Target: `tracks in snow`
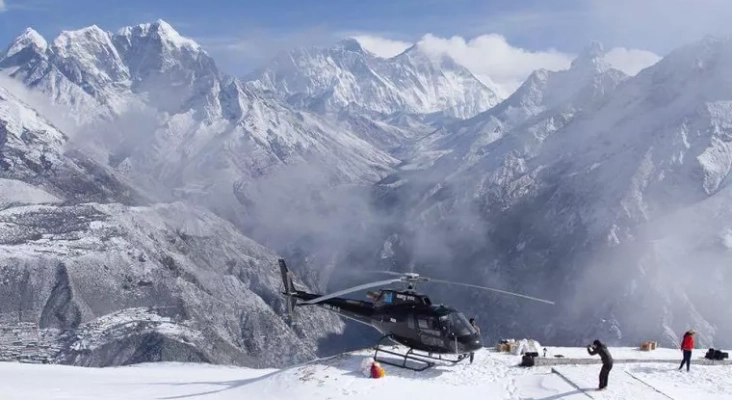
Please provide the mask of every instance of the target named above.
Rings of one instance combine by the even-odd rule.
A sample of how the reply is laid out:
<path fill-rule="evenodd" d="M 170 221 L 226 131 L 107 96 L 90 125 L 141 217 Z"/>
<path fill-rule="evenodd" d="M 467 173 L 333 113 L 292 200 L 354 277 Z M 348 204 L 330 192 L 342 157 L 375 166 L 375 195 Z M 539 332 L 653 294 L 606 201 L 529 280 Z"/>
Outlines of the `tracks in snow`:
<path fill-rule="evenodd" d="M 588 374 L 587 368 L 568 366 L 552 367 L 552 372 L 558 375 L 573 386 L 584 393 L 587 397 L 598 400 L 635 400 L 641 398 L 645 400 L 676 400 L 673 398 L 622 368 L 615 367 L 610 374 L 608 388 L 604 391 L 597 391 L 596 389 L 598 382 L 599 366 L 595 374 Z"/>

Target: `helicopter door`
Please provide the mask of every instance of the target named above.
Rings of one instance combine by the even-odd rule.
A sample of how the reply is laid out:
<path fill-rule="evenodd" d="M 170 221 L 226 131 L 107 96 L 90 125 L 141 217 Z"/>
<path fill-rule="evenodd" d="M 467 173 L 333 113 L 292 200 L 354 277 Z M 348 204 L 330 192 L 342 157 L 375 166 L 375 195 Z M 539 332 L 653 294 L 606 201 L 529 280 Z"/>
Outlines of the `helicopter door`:
<path fill-rule="evenodd" d="M 424 344 L 438 347 L 443 345 L 443 341 L 437 319 L 430 316 L 423 316 L 419 315 L 416 316 L 417 322 L 418 334 L 421 342 Z"/>
<path fill-rule="evenodd" d="M 452 322 L 447 315 L 446 315 L 439 318 L 439 325 L 441 329 L 442 333 L 443 336 L 449 339 L 453 339 L 455 335 Z"/>
<path fill-rule="evenodd" d="M 408 313 L 406 318 L 407 324 L 408 329 L 413 330 L 415 330 L 415 321 L 416 317 L 414 314 L 410 313 Z"/>

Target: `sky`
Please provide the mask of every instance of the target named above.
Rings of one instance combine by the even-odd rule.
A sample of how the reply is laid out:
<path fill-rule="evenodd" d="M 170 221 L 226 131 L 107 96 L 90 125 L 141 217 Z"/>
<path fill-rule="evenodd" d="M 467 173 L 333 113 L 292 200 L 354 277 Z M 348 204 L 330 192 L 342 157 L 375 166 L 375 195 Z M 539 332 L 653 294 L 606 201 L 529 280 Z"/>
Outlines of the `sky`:
<path fill-rule="evenodd" d="M 371 51 L 386 56 L 395 54 L 411 44 L 421 42 L 451 54 L 475 73 L 510 88 L 536 68 L 560 69 L 567 66 L 576 53 L 593 40 L 602 42 L 613 65 L 632 74 L 656 61 L 675 47 L 700 39 L 708 34 L 721 35 L 732 34 L 732 0 L 367 0 L 313 0 L 306 2 L 291 0 L 186 0 L 166 1 L 134 0 L 0 0 L 0 46 L 4 46 L 29 25 L 50 40 L 63 30 L 71 30 L 95 24 L 105 30 L 115 31 L 121 27 L 164 19 L 183 35 L 198 41 L 216 60 L 223 70 L 234 75 L 244 75 L 278 53 L 293 47 L 308 45 L 327 45 L 341 38 L 355 36 Z"/>

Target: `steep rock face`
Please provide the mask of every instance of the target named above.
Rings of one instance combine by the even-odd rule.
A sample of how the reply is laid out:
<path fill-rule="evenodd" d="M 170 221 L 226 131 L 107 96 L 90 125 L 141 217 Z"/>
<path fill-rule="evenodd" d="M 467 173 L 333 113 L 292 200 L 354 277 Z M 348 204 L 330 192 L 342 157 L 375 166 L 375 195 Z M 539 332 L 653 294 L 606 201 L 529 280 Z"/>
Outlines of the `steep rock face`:
<path fill-rule="evenodd" d="M 675 345 L 678 333 L 692 325 L 706 331 L 703 344 L 729 345 L 727 332 L 713 327 L 726 326 L 716 305 L 726 297 L 698 290 L 705 284 L 696 279 L 674 284 L 681 266 L 652 245 L 649 230 L 673 212 L 691 207 L 687 213 L 702 212 L 704 201 L 726 188 L 729 165 L 725 140 L 728 135 L 732 86 L 722 71 L 731 64 L 729 39 L 709 39 L 677 51 L 631 79 L 606 67 L 594 45 L 565 72 L 535 72 L 511 98 L 476 118 L 441 129 L 423 140 L 412 162 L 405 163 L 400 173 L 384 181 L 394 196 L 418 207 L 408 210 L 404 232 L 386 241 L 390 251 L 382 254 L 384 264 L 397 260 L 441 275 L 446 273 L 441 264 L 463 265 L 450 275 L 480 281 L 489 286 L 499 285 L 558 301 L 558 307 L 549 310 L 531 303 L 520 304 L 510 299 L 496 301 L 490 294 L 441 292 L 465 304 L 478 298 L 494 304 L 489 309 L 471 310 L 492 324 L 489 335 L 502 336 L 518 331 L 552 340 L 580 344 L 598 336 L 615 343 L 634 343 L 648 337 L 663 337 L 664 344 Z M 682 224 L 678 235 L 666 231 L 667 241 L 690 235 Z M 729 284 L 729 277 L 721 274 L 717 263 L 704 266 Z M 417 255 L 403 259 L 391 255 L 396 250 Z M 717 227 L 705 237 L 718 237 L 725 228 Z M 704 254 L 703 245 L 683 247 Z M 725 260 L 723 251 L 714 254 Z"/>
<path fill-rule="evenodd" d="M 155 359 L 181 361 L 191 359 L 255 366 L 281 366 L 314 358 L 318 339 L 329 333 L 339 332 L 341 325 L 333 315 L 317 310 L 300 312 L 301 327 L 294 331 L 283 321 L 284 304 L 279 293 L 282 283 L 278 273 L 276 255 L 239 234 L 233 226 L 203 210 L 196 210 L 178 203 L 147 208 L 131 208 L 120 205 L 89 204 L 76 206 L 20 206 L 0 211 L 0 222 L 4 228 L 0 243 L 0 263 L 6 283 L 0 290 L 5 308 L 2 315 L 3 323 L 37 322 L 40 329 L 57 331 L 63 347 L 55 357 L 63 362 L 91 365 L 123 364 Z M 63 224 L 52 224 L 52 220 L 64 220 Z"/>
<path fill-rule="evenodd" d="M 430 56 L 416 45 L 401 54 L 389 59 L 379 58 L 365 51 L 355 39 L 349 39 L 328 48 L 300 48 L 280 56 L 248 78 L 250 84 L 260 89 L 272 91 L 292 104 L 321 112 L 337 110 L 354 105 L 364 110 L 388 115 L 401 112 L 420 114 L 443 113 L 449 117 L 467 118 L 486 110 L 499 102 L 499 97 L 466 69 L 447 57 Z"/>

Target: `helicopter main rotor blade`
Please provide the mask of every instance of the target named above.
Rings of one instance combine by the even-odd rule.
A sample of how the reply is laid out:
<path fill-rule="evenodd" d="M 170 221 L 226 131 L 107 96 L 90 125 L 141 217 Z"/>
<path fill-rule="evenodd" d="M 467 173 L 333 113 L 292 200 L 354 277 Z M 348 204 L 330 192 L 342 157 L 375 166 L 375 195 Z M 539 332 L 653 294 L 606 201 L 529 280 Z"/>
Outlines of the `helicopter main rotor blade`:
<path fill-rule="evenodd" d="M 380 286 L 402 281 L 402 278 L 395 278 L 393 279 L 381 281 L 364 284 L 346 289 L 315 298 L 307 301 L 302 302 L 302 304 L 314 304 L 336 297 L 356 291 L 376 286 Z"/>
<path fill-rule="evenodd" d="M 476 288 L 493 291 L 501 293 L 520 297 L 532 300 L 554 305 L 555 303 L 551 301 L 537 298 L 521 294 L 506 291 L 498 289 L 492 288 L 476 285 L 464 283 L 455 282 L 430 278 L 430 281 L 435 282 L 457 285 L 471 287 Z"/>
<path fill-rule="evenodd" d="M 399 273 L 391 271 L 388 271 L 373 270 L 367 272 L 378 273 L 387 274 L 397 276 L 404 276 L 404 273 Z"/>
<path fill-rule="evenodd" d="M 501 293 L 520 297 L 532 300 L 554 305 L 555 303 L 551 301 L 516 293 L 506 291 L 498 289 L 481 286 L 472 284 L 449 281 L 431 278 L 421 276 L 418 278 L 422 281 L 428 281 L 449 284 L 457 285 L 487 290 L 493 291 Z M 380 273 L 398 276 L 405 276 L 410 273 L 398 273 L 390 271 L 370 271 L 376 273 Z"/>

